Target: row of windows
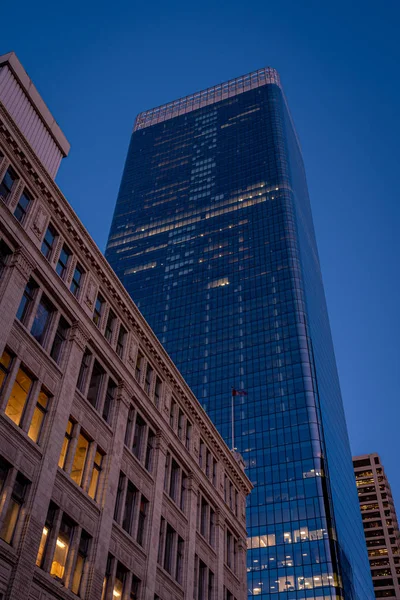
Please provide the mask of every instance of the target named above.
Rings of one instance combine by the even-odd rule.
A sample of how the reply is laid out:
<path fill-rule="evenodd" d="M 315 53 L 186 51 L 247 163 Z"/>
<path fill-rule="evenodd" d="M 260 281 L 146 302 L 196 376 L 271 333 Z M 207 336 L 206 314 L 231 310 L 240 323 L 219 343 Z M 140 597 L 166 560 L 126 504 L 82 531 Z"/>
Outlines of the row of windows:
<path fill-rule="evenodd" d="M 184 512 L 186 512 L 187 475 L 178 462 L 171 456 L 170 452 L 167 452 L 165 466 L 164 486 L 164 490 L 180 509 Z"/>
<path fill-rule="evenodd" d="M 27 497 L 30 484 L 29 480 L 4 459 L 0 456 L 0 492 L 2 496 L 2 504 L 0 514 L 0 538 L 10 545 L 16 545 L 18 537 L 21 531 L 23 523 L 21 521 L 22 509 Z"/>
<path fill-rule="evenodd" d="M 87 575 L 86 567 L 92 540 L 91 536 L 55 504 L 51 500 L 43 529 L 36 561 L 36 565 L 51 575 L 78 596 L 84 597 L 85 580 Z"/>
<path fill-rule="evenodd" d="M 216 515 L 215 510 L 201 492 L 199 492 L 197 502 L 197 529 L 199 532 L 213 548 L 216 544 Z"/>
<path fill-rule="evenodd" d="M 214 572 L 195 554 L 194 577 L 194 600 L 213 600 L 214 596 Z"/>
<path fill-rule="evenodd" d="M 86 348 L 83 355 L 78 376 L 77 384 L 77 388 L 86 398 L 107 423 L 111 423 L 113 415 L 114 403 L 116 395 L 117 385 L 90 350 Z"/>
<path fill-rule="evenodd" d="M 162 566 L 179 584 L 183 584 L 183 572 L 184 550 L 184 540 L 166 520 L 162 516 L 161 518 L 159 537 L 158 558 L 158 564 Z"/>
<path fill-rule="evenodd" d="M 5 173 L 0 185 L 0 197 L 4 202 L 8 201 L 18 181 L 18 176 L 12 167 L 9 167 Z M 24 221 L 27 213 L 33 201 L 31 194 L 24 188 L 18 200 L 14 213 L 15 218 L 22 224 Z M 4 157 L 0 152 L 0 165 Z"/>
<path fill-rule="evenodd" d="M 147 471 L 152 472 L 156 437 L 156 435 L 132 404 L 129 409 L 124 441 L 125 445 L 144 466 Z"/>
<path fill-rule="evenodd" d="M 80 487 L 94 500 L 100 503 L 103 465 L 105 458 L 104 452 L 98 446 L 82 429 L 79 423 L 78 423 L 70 416 L 67 426 L 59 459 L 58 466 L 66 472 L 77 485 Z"/>
<path fill-rule="evenodd" d="M 114 512 L 114 520 L 122 526 L 122 528 L 142 546 L 145 544 L 145 539 L 147 522 L 148 508 L 149 502 L 145 496 L 141 494 L 135 485 L 125 475 L 121 470 L 119 478 L 118 487 Z"/>
<path fill-rule="evenodd" d="M 49 408 L 50 399 L 50 395 L 47 391 L 37 379 L 9 350 L 5 349 L 0 359 L 0 394 L 4 391 L 4 398 L 2 401 L 2 407 L 5 404 L 4 412 L 14 423 L 24 431 L 33 442 L 40 443 L 47 413 Z"/>
<path fill-rule="evenodd" d="M 109 553 L 108 557 L 105 575 L 103 581 L 102 593 L 101 600 L 116 600 L 120 598 L 132 600 L 139 600 L 142 588 L 140 579 L 126 568 L 123 564 L 110 554 Z"/>

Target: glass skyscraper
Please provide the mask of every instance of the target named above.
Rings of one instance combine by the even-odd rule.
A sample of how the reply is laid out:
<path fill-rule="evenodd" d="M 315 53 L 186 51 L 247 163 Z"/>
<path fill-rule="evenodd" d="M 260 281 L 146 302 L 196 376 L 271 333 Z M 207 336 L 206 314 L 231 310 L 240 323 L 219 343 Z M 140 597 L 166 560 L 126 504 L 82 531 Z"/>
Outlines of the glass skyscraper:
<path fill-rule="evenodd" d="M 255 486 L 248 505 L 248 595 L 284 600 L 305 598 L 322 599 L 370 600 L 374 598 L 355 484 L 350 451 L 301 152 L 277 71 L 266 68 L 137 115 L 106 251 L 107 258 L 227 442 L 231 443 L 231 387 L 247 390 L 247 395 L 235 397 L 235 445 L 246 461 L 247 473 Z"/>

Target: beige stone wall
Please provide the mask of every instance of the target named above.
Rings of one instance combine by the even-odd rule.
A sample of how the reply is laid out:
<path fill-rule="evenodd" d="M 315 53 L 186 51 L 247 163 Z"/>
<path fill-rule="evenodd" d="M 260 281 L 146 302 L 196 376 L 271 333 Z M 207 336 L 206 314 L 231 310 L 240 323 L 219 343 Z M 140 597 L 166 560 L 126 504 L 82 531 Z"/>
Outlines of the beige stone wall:
<path fill-rule="evenodd" d="M 79 597 L 100 600 L 106 571 L 109 579 L 103 597 L 115 600 L 118 574 L 124 570 L 125 586 L 120 600 L 128 600 L 136 576 L 140 581 L 139 599 L 201 599 L 200 570 L 205 578 L 204 599 L 211 582 L 213 600 L 222 600 L 229 590 L 237 600 L 247 597 L 246 560 L 245 498 L 252 486 L 130 298 L 49 175 L 0 102 L 0 185 L 10 165 L 17 177 L 10 193 L 0 200 L 0 241 L 9 251 L 0 274 L 0 357 L 5 349 L 14 357 L 0 392 L 0 458 L 7 467 L 0 498 L 0 537 L 4 535 L 21 476 L 26 485 L 11 543 L 0 539 L 0 598 L 43 600 L 53 598 L 77 598 L 72 591 L 79 555 L 82 530 L 90 539 L 83 569 Z M 20 423 L 16 424 L 9 415 L 9 402 L 21 367 L 33 382 Z M 53 559 L 67 517 L 72 523 L 72 536 L 67 545 L 69 550 L 62 578 L 52 577 Z M 45 296 L 54 306 L 44 340 L 37 341 L 31 333 L 36 314 Z M 38 441 L 32 439 L 31 426 L 40 392 L 45 391 L 50 400 Z M 36 285 L 31 307 L 22 322 L 16 317 L 26 285 L 31 278 Z M 116 499 L 126 497 L 129 484 L 137 499 L 129 525 L 123 505 L 115 515 Z M 56 361 L 51 356 L 61 317 L 70 325 Z M 50 223 L 57 233 L 49 261 L 45 258 L 40 248 Z M 76 448 L 81 448 L 86 439 L 88 448 L 81 482 L 77 480 Z M 21 223 L 14 215 L 23 191 L 28 191 L 32 200 Z M 95 498 L 90 485 L 97 451 L 102 455 L 101 473 Z M 61 469 L 59 460 L 69 419 L 74 423 L 66 461 Z M 92 403 L 87 399 L 93 396 L 92 373 L 95 364 L 103 370 L 97 400 Z M 70 289 L 77 263 L 84 272 L 77 298 Z M 71 253 L 62 279 L 56 270 L 64 245 Z M 41 568 L 36 562 L 44 527 L 48 528 L 48 538 Z M 231 532 L 235 547 L 232 568 L 227 567 L 227 531 Z M 200 439 L 208 451 L 212 468 L 199 464 Z M 84 352 L 91 351 L 86 382 L 79 377 Z M 99 292 L 104 301 L 98 326 L 93 321 L 93 313 Z M 140 506 L 143 498 L 146 512 L 143 536 L 139 543 L 141 527 Z M 46 522 L 50 501 L 57 507 L 51 525 Z M 121 324 L 126 332 L 122 352 L 117 344 Z M 233 489 L 233 501 L 226 495 L 225 477 Z M 172 557 L 171 574 L 164 568 L 169 550 Z M 207 535 L 200 534 L 203 519 L 207 519 Z M 112 398 L 106 398 L 110 383 L 115 384 Z M 208 504 L 202 518 L 201 498 Z M 109 314 L 115 315 L 109 332 Z M 160 536 L 162 518 L 166 529 Z M 136 443 L 142 433 L 141 447 Z M 138 355 L 144 356 L 137 366 Z"/>

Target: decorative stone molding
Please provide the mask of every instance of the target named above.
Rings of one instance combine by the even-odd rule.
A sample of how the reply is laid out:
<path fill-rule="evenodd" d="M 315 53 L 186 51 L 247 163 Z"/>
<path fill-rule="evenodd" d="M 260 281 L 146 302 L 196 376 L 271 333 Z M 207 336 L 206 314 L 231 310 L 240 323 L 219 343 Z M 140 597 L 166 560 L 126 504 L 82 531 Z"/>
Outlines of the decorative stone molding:
<path fill-rule="evenodd" d="M 48 211 L 44 208 L 42 204 L 38 202 L 38 204 L 32 223 L 31 228 L 35 234 L 38 239 L 41 240 L 50 217 Z"/>
<path fill-rule="evenodd" d="M 171 405 L 172 397 L 172 391 L 170 387 L 166 385 L 164 387 L 164 405 L 159 407 L 161 411 L 163 407 L 164 409 L 166 418 L 169 414 Z"/>
<path fill-rule="evenodd" d="M 197 475 L 193 472 L 189 472 L 187 476 L 187 486 L 188 490 L 193 492 L 197 494 L 200 484 L 200 480 Z"/>
<path fill-rule="evenodd" d="M 129 341 L 128 362 L 129 366 L 133 369 L 135 369 L 139 344 L 137 340 L 131 332 Z"/>
<path fill-rule="evenodd" d="M 17 203 L 20 197 L 25 186 L 25 183 L 21 180 L 19 180 L 17 185 L 13 187 L 10 198 L 8 203 L 11 210 L 12 209 L 13 209 Z"/>
<path fill-rule="evenodd" d="M 92 276 L 90 275 L 86 286 L 85 297 L 85 302 L 88 307 L 92 310 L 94 309 L 95 302 L 97 294 L 98 288 L 98 286 L 96 282 Z"/>
<path fill-rule="evenodd" d="M 27 254 L 25 250 L 19 248 L 13 255 L 11 265 L 17 269 L 27 282 L 29 278 L 36 265 L 32 258 Z"/>
<path fill-rule="evenodd" d="M 167 453 L 168 445 L 168 438 L 165 432 L 161 430 L 156 431 L 156 435 L 155 448 L 158 449 L 165 454 Z"/>
<path fill-rule="evenodd" d="M 117 401 L 123 402 L 127 407 L 129 407 L 133 396 L 133 389 L 124 381 L 120 381 L 117 388 L 117 395 L 116 397 Z"/>
<path fill-rule="evenodd" d="M 83 352 L 89 339 L 90 339 L 90 335 L 88 331 L 84 327 L 81 323 L 76 321 L 71 328 L 70 338 L 69 336 L 70 341 L 76 342 L 79 347 Z"/>

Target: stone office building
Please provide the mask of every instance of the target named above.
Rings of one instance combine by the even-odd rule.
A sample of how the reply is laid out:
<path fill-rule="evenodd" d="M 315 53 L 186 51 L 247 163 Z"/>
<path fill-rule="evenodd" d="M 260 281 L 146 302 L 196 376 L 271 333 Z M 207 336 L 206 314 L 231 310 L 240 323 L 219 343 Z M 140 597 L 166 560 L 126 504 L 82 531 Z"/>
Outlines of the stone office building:
<path fill-rule="evenodd" d="M 193 600 L 242 600 L 247 596 L 245 500 L 252 487 L 240 464 L 231 453 L 138 310 L 53 180 L 62 158 L 68 154 L 69 145 L 14 53 L 0 58 L 0 599 L 42 600 L 83 598 L 93 600 Z"/>

